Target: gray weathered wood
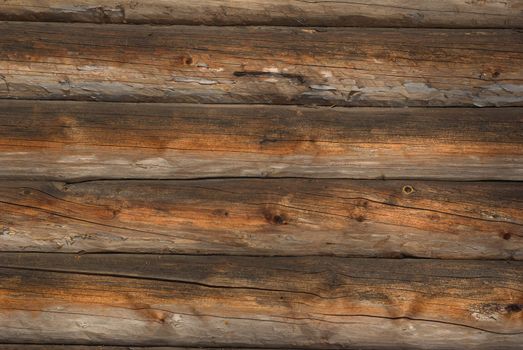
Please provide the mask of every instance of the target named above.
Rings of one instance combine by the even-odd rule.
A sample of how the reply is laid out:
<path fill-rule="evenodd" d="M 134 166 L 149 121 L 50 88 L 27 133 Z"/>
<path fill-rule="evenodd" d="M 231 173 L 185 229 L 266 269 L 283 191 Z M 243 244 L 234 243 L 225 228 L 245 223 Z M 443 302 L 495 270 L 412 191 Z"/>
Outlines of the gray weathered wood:
<path fill-rule="evenodd" d="M 325 0 L 310 1 L 294 0 L 190 0 L 143 0 L 139 1 L 123 0 L 3 0 L 0 4 L 0 19 L 7 20 L 112 23 L 196 24 L 217 25 L 279 25 L 302 26 L 352 26 L 395 27 L 484 28 L 512 28 L 523 27 L 523 0 L 490 0 L 486 1 L 452 0 L 425 1 L 413 0 L 369 0 L 357 2 L 346 0 L 333 1 Z"/>
<path fill-rule="evenodd" d="M 51 99 L 176 102 L 292 104 L 363 106 L 523 106 L 523 33 L 516 30 L 373 29 L 357 28 L 226 27 L 106 25 L 51 23 L 3 22 L 0 27 L 0 98 Z"/>
<path fill-rule="evenodd" d="M 514 108 L 492 109 L 392 109 L 360 108 L 307 108 L 279 106 L 201 106 L 195 105 L 9 101 L 0 101 L 0 178 L 72 180 L 100 178 L 191 178 L 231 176 L 268 177 L 288 176 L 374 179 L 407 178 L 470 180 L 523 180 L 523 109 Z"/>
<path fill-rule="evenodd" d="M 59 252 L 104 251 L 162 253 L 277 255 L 324 255 L 386 257 L 412 256 L 432 258 L 483 259 L 523 259 L 523 187 L 517 183 L 464 183 L 409 181 L 366 181 L 275 179 L 233 179 L 227 180 L 175 181 L 98 181 L 75 184 L 27 182 L 0 182 L 0 251 L 36 251 Z"/>
<path fill-rule="evenodd" d="M 131 255 L 1 254 L 0 259 L 0 341 L 121 345 L 204 346 L 381 349 L 415 348 L 432 349 L 519 349 L 523 340 L 523 266 L 521 262 L 409 260 L 319 258 L 270 258 Z"/>

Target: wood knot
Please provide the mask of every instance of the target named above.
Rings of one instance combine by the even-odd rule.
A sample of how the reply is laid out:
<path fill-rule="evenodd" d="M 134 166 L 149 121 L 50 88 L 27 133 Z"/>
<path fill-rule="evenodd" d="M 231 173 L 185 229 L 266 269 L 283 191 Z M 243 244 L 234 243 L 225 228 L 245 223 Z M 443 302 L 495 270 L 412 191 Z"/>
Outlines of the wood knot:
<path fill-rule="evenodd" d="M 216 216 L 220 216 L 227 217 L 229 216 L 229 212 L 227 210 L 223 209 L 217 209 L 213 210 L 212 214 Z"/>
<path fill-rule="evenodd" d="M 521 312 L 523 309 L 523 304 L 508 304 L 505 308 L 506 311 L 510 313 Z"/>
<path fill-rule="evenodd" d="M 275 225 L 276 224 L 280 225 L 285 224 L 285 219 L 280 215 L 275 215 L 272 217 L 272 221 Z"/>
<path fill-rule="evenodd" d="M 407 195 L 409 195 L 415 192 L 414 188 L 412 186 L 408 185 L 402 188 L 402 192 Z"/>
<path fill-rule="evenodd" d="M 266 220 L 270 223 L 276 225 L 286 225 L 288 222 L 286 217 L 282 214 L 274 214 L 270 212 L 266 212 L 265 215 L 264 214 Z"/>

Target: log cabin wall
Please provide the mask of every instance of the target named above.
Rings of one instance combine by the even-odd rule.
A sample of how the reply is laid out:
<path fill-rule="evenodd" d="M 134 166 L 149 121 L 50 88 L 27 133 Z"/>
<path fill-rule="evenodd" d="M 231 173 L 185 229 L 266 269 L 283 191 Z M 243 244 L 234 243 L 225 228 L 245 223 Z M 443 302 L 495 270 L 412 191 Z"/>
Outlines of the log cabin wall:
<path fill-rule="evenodd" d="M 0 350 L 188 349 L 521 349 L 523 345 L 523 36 L 523 0 L 369 0 L 365 1 L 293 0 L 2 0 L 0 4 Z"/>

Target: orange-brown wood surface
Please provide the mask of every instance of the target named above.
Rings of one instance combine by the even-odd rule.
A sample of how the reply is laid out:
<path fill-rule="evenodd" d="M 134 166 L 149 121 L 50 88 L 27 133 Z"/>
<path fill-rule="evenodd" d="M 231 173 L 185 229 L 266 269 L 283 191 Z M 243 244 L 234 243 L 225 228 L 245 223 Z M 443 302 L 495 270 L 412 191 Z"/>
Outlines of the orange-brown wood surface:
<path fill-rule="evenodd" d="M 0 98 L 51 99 L 225 103 L 306 104 L 354 106 L 523 106 L 523 33 L 517 30 L 374 29 L 358 28 L 233 27 L 118 25 L 10 22 L 1 22 L 0 27 Z"/>
<path fill-rule="evenodd" d="M 291 106 L 209 106 L 166 104 L 131 104 L 121 103 L 0 101 L 0 178 L 49 179 L 57 180 L 147 178 L 157 179 L 219 177 L 283 177 L 347 178 L 374 179 L 407 178 L 469 180 L 523 180 L 523 114 L 519 108 L 487 109 L 463 109 L 306 108 Z"/>
<path fill-rule="evenodd" d="M 2 254 L 0 258 L 0 275 L 3 282 L 0 287 L 0 342 L 15 338 L 26 342 L 71 343 L 86 343 L 113 345 L 172 345 L 285 347 L 308 348 L 331 348 L 350 347 L 356 343 L 361 348 L 420 348 L 449 349 L 448 344 L 464 349 L 519 349 L 523 338 L 523 279 L 521 262 L 495 262 L 326 258 L 272 258 L 130 255 Z"/>
<path fill-rule="evenodd" d="M 375 350 L 505 350 L 523 348 L 523 0 L 191 0 L 0 0 L 0 350 L 249 349 L 325 350 L 330 349 Z"/>
<path fill-rule="evenodd" d="M 389 181 L 305 180 L 297 179 L 233 179 L 227 180 L 173 181 L 97 181 L 74 184 L 0 181 L 0 251 L 41 251 L 54 252 L 109 251 L 123 252 L 258 255 L 323 255 L 385 257 L 411 256 L 433 258 L 476 259 L 523 259 L 523 226 L 522 187 L 517 183 Z"/>
<path fill-rule="evenodd" d="M 370 0 L 362 1 L 340 0 L 336 1 L 324 0 L 309 1 L 297 0 L 154 0 L 45 0 L 3 0 L 0 4 L 0 19 L 5 20 L 83 22 L 106 23 L 167 24 L 254 25 L 329 26 L 415 27 L 478 28 L 523 28 L 523 2 L 519 0 L 490 0 L 486 1 L 454 0 L 425 1 L 413 0 Z"/>

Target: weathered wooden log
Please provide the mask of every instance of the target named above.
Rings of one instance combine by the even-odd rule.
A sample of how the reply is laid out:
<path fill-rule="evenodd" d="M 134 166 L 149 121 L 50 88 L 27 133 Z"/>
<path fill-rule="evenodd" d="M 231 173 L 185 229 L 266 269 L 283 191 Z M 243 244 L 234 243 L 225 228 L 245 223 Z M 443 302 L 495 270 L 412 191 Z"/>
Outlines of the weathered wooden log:
<path fill-rule="evenodd" d="M 33 344 L 0 344 L 0 350 L 257 350 L 260 348 L 241 348 L 233 347 L 235 348 L 222 347 L 218 348 L 214 347 L 210 348 L 196 347 L 198 348 L 190 347 L 180 347 L 162 346 L 160 347 L 156 346 L 152 347 L 136 346 L 115 346 L 93 345 L 75 345 Z M 286 349 L 273 349 L 276 350 L 292 350 L 292 348 L 288 348 Z"/>
<path fill-rule="evenodd" d="M 206 106 L 188 105 L 64 102 L 0 101 L 0 178 L 71 180 L 101 178 L 179 178 L 241 176 L 279 177 L 283 176 L 375 179 L 380 178 L 409 178 L 471 180 L 523 180 L 523 109 L 511 108 L 493 109 L 418 109 L 330 108 L 306 108 L 279 106 Z"/>
<path fill-rule="evenodd" d="M 125 0 L 50 0 L 43 2 L 39 0 L 4 0 L 0 4 L 0 20 L 77 22 L 155 24 L 258 25 L 315 26 L 427 27 L 450 28 L 512 28 L 523 27 L 523 2 L 519 0 L 500 0 L 478 1 L 454 0 L 425 1 L 413 0 L 369 0 L 358 2 L 346 0 L 335 1 L 323 0 L 312 1 L 290 0 L 270 0 L 256 1 L 234 0 L 143 0 L 139 1 Z"/>
<path fill-rule="evenodd" d="M 101 25 L 84 24 L 2 22 L 0 28 L 0 98 L 97 100 L 226 103 L 304 104 L 362 106 L 523 106 L 523 32 L 515 30 L 374 29 L 345 28 L 236 27 Z"/>
<path fill-rule="evenodd" d="M 256 350 L 258 349 L 238 348 L 232 348 L 222 347 L 218 348 L 214 347 L 213 348 L 191 347 L 177 347 L 163 346 L 159 347 L 155 346 L 154 347 L 132 346 L 119 346 L 87 345 L 75 345 L 33 344 L 0 344 L 0 350 Z M 292 350 L 292 348 L 287 349 L 273 349 L 276 350 Z"/>
<path fill-rule="evenodd" d="M 519 349 L 523 340 L 523 266 L 522 262 L 361 259 L 331 258 L 271 258 L 132 255 L 2 254 L 0 258 L 0 341 L 122 345 L 273 347 L 318 348 L 427 349 Z"/>
<path fill-rule="evenodd" d="M 0 182 L 0 251 L 91 252 L 115 251 L 124 252 L 257 255 L 322 255 L 384 257 L 410 256 L 436 258 L 477 259 L 523 259 L 523 187 L 517 183 L 463 183 L 408 181 L 372 181 L 269 179 L 233 179 L 229 180 L 173 181 L 97 181 L 74 184 L 27 182 Z"/>

